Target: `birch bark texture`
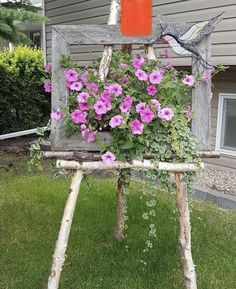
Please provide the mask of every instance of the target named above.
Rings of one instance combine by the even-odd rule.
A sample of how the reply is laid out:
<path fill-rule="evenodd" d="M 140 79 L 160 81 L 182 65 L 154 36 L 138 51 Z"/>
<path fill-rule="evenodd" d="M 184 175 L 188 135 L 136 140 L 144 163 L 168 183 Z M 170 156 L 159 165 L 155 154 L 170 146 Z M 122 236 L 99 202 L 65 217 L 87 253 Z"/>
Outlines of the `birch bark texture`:
<path fill-rule="evenodd" d="M 68 198 L 66 203 L 59 233 L 53 257 L 53 262 L 50 276 L 48 280 L 48 289 L 58 289 L 60 277 L 64 263 L 65 259 L 65 253 L 67 248 L 70 231 L 76 204 L 77 199 L 83 175 L 83 172 L 79 170 L 75 170 L 74 174 L 69 192 Z"/>
<path fill-rule="evenodd" d="M 176 184 L 177 192 L 177 205 L 179 217 L 179 223 L 180 231 L 179 235 L 180 251 L 183 269 L 185 288 L 188 289 L 197 289 L 196 277 L 195 268 L 193 261 L 191 249 L 191 233 L 190 214 L 188 202 L 187 190 L 187 186 L 184 180 L 184 173 L 175 173 Z"/>
<path fill-rule="evenodd" d="M 99 68 L 99 76 L 102 81 L 104 81 L 106 78 L 108 73 L 111 60 L 112 56 L 113 46 L 111 45 L 106 45 L 104 50 L 103 53 Z M 108 21 L 108 25 L 116 25 L 118 21 L 120 8 L 120 4 L 118 0 L 112 0 L 110 8 L 110 13 Z"/>

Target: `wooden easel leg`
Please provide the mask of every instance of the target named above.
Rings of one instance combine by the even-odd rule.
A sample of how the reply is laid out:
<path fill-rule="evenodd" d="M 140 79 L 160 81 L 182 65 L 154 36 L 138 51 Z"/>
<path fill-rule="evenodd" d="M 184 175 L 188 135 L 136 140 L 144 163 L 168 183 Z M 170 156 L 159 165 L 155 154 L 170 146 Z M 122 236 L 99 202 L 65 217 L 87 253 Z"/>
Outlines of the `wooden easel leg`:
<path fill-rule="evenodd" d="M 191 232 L 190 215 L 188 203 L 187 186 L 184 180 L 184 173 L 175 173 L 176 184 L 177 190 L 177 203 L 179 215 L 180 233 L 179 239 L 180 245 L 181 257 L 183 266 L 184 280 L 186 289 L 197 289 L 196 279 L 195 268 L 192 257 L 191 246 Z"/>
<path fill-rule="evenodd" d="M 116 198 L 116 203 L 117 207 L 116 212 L 116 223 L 114 235 L 114 239 L 120 241 L 123 239 L 124 239 L 124 226 L 125 222 L 124 217 L 124 211 L 126 200 L 123 198 L 122 193 L 122 192 L 124 185 L 121 175 L 120 177 L 119 175 L 117 183 Z"/>
<path fill-rule="evenodd" d="M 69 237 L 72 222 L 75 208 L 78 194 L 79 192 L 81 182 L 83 175 L 83 171 L 77 170 L 74 174 L 71 184 L 67 201 L 65 207 L 63 216 L 59 233 L 53 257 L 53 262 L 50 275 L 48 281 L 48 289 L 57 289 L 59 286 L 59 282 L 62 269 L 65 259 L 65 254 Z"/>
<path fill-rule="evenodd" d="M 129 189 L 130 180 L 128 175 L 128 180 L 124 174 L 123 176 L 122 169 L 118 178 L 116 194 L 116 202 L 117 206 L 116 213 L 116 223 L 114 235 L 113 234 L 114 239 L 120 241 L 124 239 L 125 219 L 125 213 L 127 198 L 127 190 L 126 192 L 124 191 Z"/>

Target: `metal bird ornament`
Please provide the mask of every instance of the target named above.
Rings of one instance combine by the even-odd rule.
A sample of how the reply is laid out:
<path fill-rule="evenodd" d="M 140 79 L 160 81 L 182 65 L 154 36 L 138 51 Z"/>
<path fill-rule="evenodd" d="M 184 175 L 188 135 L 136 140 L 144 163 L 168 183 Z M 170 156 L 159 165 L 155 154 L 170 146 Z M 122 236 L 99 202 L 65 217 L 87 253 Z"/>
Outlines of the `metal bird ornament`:
<path fill-rule="evenodd" d="M 222 17 L 223 11 L 222 13 L 208 21 L 204 21 L 193 25 L 188 28 L 186 32 L 181 32 L 175 23 L 169 22 L 167 19 L 163 18 L 160 19 L 160 23 L 162 31 L 159 38 L 165 40 L 170 46 L 176 54 L 187 56 L 193 54 L 199 59 L 204 62 L 208 66 L 212 66 L 203 59 L 201 55 L 196 46 L 197 43 L 206 35 L 212 32 L 217 24 L 223 19 Z"/>

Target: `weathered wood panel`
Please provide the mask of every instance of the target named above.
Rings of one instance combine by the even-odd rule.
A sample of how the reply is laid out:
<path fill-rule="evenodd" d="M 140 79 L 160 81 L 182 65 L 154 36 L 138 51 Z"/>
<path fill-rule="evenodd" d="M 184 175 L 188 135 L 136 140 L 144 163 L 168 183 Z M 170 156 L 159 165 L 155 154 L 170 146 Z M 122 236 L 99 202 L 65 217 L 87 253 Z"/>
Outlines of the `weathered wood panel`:
<path fill-rule="evenodd" d="M 207 83 L 202 81 L 195 81 L 192 93 L 192 109 L 194 113 L 194 117 L 192 121 L 192 134 L 197 138 L 198 142 L 198 150 L 211 150 L 211 142 L 210 138 L 211 132 L 211 100 L 212 96 L 211 89 L 211 83 Z M 198 50 L 201 54 L 204 59 L 209 63 L 211 62 L 211 35 L 206 35 L 197 45 Z M 208 73 L 208 68 L 200 62 L 194 57 L 192 59 L 192 71 L 193 75 L 197 75 L 199 72 L 203 74 Z"/>

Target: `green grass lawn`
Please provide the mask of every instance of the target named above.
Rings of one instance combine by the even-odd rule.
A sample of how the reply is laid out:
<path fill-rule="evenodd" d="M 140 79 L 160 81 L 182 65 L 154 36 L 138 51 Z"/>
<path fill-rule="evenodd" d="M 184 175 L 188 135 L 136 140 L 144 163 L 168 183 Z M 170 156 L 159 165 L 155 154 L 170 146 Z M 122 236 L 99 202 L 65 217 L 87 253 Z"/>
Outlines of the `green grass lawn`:
<path fill-rule="evenodd" d="M 157 196 L 157 212 L 156 223 L 158 236 L 153 248 L 147 257 L 148 265 L 144 271 L 139 259 L 144 259 L 145 255 L 142 251 L 146 237 L 145 229 L 147 221 L 142 219 L 143 203 L 140 199 L 142 184 L 133 182 L 129 199 L 129 219 L 128 239 L 118 244 L 112 238 L 115 220 L 115 180 L 98 180 L 89 178 L 90 189 L 83 183 L 76 210 L 67 253 L 67 257 L 62 275 L 60 289 L 90 289 L 94 288 L 109 289 L 184 289 L 178 247 L 178 224 L 175 209 L 175 197 L 163 194 Z M 12 172 L 3 172 L 0 179 L 0 208 L 1 212 L 0 231 L 0 289 L 41 289 L 46 288 L 47 280 L 50 270 L 53 253 L 70 181 L 60 179 L 54 180 L 48 176 L 19 176 Z M 236 212 L 224 211 L 205 203 L 193 202 L 191 206 L 192 210 L 192 233 L 193 255 L 197 273 L 198 289 L 236 289 Z M 129 250 L 124 250 L 128 244 Z"/>

